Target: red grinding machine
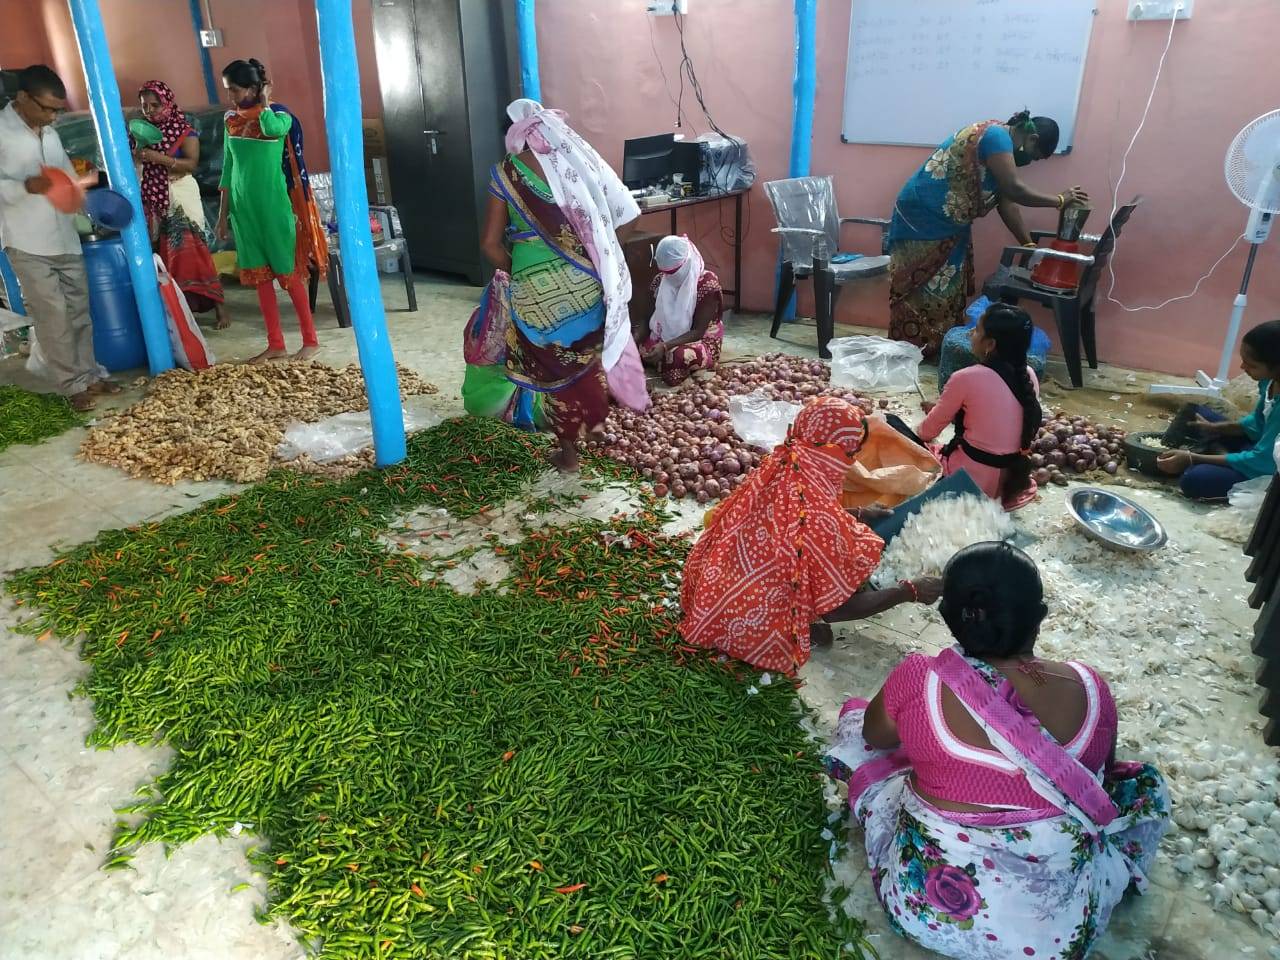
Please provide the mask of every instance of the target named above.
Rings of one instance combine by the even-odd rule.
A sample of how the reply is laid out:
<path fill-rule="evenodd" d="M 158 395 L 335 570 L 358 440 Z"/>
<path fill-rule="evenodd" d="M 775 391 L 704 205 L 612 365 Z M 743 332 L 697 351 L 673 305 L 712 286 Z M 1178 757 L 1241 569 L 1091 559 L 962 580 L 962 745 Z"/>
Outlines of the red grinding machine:
<path fill-rule="evenodd" d="M 1073 257 L 1056 257 L 1051 254 L 1042 257 L 1032 270 L 1030 280 L 1035 286 L 1052 292 L 1071 293 L 1079 288 L 1083 267 L 1092 260 L 1080 254 L 1080 242 L 1084 225 L 1091 211 L 1091 207 L 1080 205 L 1067 205 L 1060 211 L 1057 235 L 1044 250 L 1077 255 Z"/>

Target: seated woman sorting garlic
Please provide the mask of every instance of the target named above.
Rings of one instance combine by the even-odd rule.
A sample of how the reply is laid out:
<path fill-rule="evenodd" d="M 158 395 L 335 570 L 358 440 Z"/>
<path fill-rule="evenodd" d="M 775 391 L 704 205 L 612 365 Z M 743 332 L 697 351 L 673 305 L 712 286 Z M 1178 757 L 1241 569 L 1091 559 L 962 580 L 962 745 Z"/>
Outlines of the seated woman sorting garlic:
<path fill-rule="evenodd" d="M 1085 958 L 1129 888 L 1143 892 L 1161 838 L 1169 827 L 1170 801 L 1160 773 L 1148 764 L 1116 763 L 1117 707 L 1104 679 L 1087 664 L 1038 660 L 1033 651 L 1047 609 L 1035 562 L 1011 545 L 992 542 L 972 545 L 954 556 L 944 572 L 940 613 L 958 644 L 934 657 L 913 653 L 897 666 L 871 701 L 853 699 L 845 703 L 825 765 L 833 777 L 846 784 L 852 814 L 864 831 L 870 881 L 894 931 L 931 950 L 952 958 Z"/>

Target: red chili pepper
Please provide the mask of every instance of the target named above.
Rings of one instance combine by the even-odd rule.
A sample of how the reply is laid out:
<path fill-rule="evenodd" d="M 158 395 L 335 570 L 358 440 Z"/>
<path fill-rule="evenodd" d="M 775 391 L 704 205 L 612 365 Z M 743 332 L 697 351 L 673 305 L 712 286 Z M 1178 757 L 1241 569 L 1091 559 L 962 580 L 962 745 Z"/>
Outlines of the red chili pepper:
<path fill-rule="evenodd" d="M 555 888 L 555 892 L 561 894 L 571 894 L 579 891 L 583 889 L 587 886 L 585 883 L 578 883 L 572 885 Z"/>

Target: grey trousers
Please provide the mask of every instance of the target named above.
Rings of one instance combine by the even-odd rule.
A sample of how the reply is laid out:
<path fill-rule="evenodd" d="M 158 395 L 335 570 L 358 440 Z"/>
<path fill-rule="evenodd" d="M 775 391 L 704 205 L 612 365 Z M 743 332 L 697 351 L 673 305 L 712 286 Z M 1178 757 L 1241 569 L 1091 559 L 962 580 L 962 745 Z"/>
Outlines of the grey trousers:
<path fill-rule="evenodd" d="M 98 379 L 93 346 L 87 281 L 83 257 L 76 255 L 38 256 L 7 247 L 5 251 L 20 283 L 22 295 L 53 384 L 59 393 L 69 396 L 82 392 Z"/>

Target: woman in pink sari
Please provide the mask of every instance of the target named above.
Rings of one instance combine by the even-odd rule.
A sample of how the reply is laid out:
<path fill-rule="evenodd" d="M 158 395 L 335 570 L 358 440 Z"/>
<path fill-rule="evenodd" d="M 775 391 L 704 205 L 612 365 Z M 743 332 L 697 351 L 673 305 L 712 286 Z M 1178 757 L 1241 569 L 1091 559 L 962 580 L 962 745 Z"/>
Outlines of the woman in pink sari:
<path fill-rule="evenodd" d="M 1105 927 L 1113 910 L 1131 886 L 1142 892 L 1160 840 L 1169 827 L 1169 798 L 1160 774 L 1150 765 L 1115 762 L 1116 706 L 1104 679 L 1087 664 L 1038 660 L 1032 651 L 1046 609 L 1039 574 L 1029 557 L 1007 544 L 983 542 L 958 553 L 946 568 L 940 611 L 959 645 L 930 658 L 916 653 L 897 666 L 873 699 L 846 702 L 826 762 L 830 774 L 848 785 L 849 807 L 863 829 L 872 884 L 894 930 L 941 955 L 968 960 L 1035 957 L 1044 960 L 1083 960 Z"/>

